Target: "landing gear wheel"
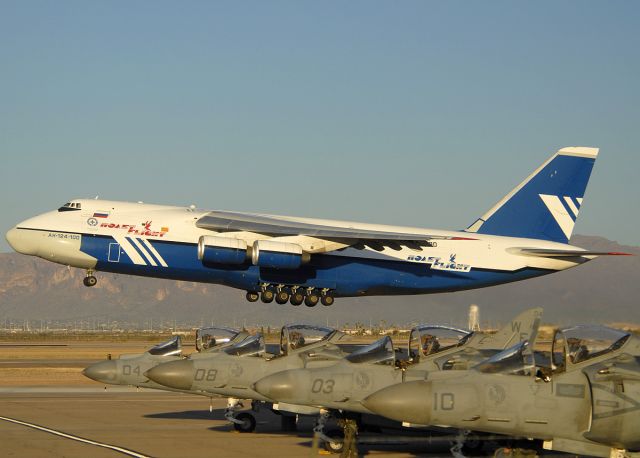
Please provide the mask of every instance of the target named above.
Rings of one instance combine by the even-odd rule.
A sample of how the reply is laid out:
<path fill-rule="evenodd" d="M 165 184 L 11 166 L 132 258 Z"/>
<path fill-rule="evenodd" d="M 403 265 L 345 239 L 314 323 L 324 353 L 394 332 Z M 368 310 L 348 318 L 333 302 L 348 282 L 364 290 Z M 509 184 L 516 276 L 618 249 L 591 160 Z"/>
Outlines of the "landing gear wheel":
<path fill-rule="evenodd" d="M 254 292 L 248 292 L 247 291 L 246 296 L 247 301 L 252 302 L 256 302 L 259 298 L 260 297 L 258 293 Z"/>
<path fill-rule="evenodd" d="M 235 416 L 235 419 L 243 423 L 234 423 L 235 430 L 241 433 L 250 433 L 255 431 L 256 425 L 256 421 L 254 416 L 249 413 L 243 412 Z"/>
<path fill-rule="evenodd" d="M 289 294 L 285 291 L 281 291 L 276 294 L 275 300 L 277 303 L 282 305 L 287 303 L 289 299 Z"/>
<path fill-rule="evenodd" d="M 334 297 L 329 295 L 326 295 L 321 297 L 321 303 L 325 306 L 329 306 L 333 305 L 334 301 L 335 301 Z"/>
<path fill-rule="evenodd" d="M 318 295 L 314 293 L 311 293 L 306 296 L 304 301 L 306 306 L 310 307 L 314 307 L 318 303 L 319 299 Z"/>
<path fill-rule="evenodd" d="M 274 299 L 275 296 L 273 291 L 269 290 L 266 290 L 262 292 L 261 297 L 261 301 L 264 303 L 271 303 Z"/>
<path fill-rule="evenodd" d="M 296 292 L 291 295 L 290 299 L 290 303 L 295 306 L 298 306 L 302 304 L 302 303 L 305 299 L 304 295 L 302 293 Z"/>
<path fill-rule="evenodd" d="M 335 454 L 340 454 L 344 447 L 344 434 L 341 430 L 337 429 L 333 429 L 326 432 L 325 435 L 331 438 L 331 441 L 324 441 L 324 448 L 329 452 Z"/>
<path fill-rule="evenodd" d="M 83 284 L 88 287 L 90 287 L 95 286 L 97 282 L 97 278 L 95 276 L 91 275 L 87 276 L 83 279 Z"/>

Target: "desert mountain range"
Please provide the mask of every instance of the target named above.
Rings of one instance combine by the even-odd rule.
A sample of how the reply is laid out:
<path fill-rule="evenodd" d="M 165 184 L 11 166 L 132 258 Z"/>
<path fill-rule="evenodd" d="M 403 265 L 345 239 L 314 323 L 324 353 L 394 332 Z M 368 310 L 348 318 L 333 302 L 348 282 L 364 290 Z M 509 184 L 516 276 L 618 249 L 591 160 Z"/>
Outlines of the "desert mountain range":
<path fill-rule="evenodd" d="M 535 279 L 471 291 L 418 296 L 376 297 L 337 299 L 332 307 L 317 306 L 313 308 L 246 302 L 242 291 L 215 285 L 98 273 L 98 283 L 93 289 L 82 286 L 83 271 L 15 253 L 0 253 L 0 320 L 61 320 L 104 319 L 129 321 L 156 320 L 171 320 L 226 324 L 268 324 L 276 326 L 293 321 L 307 321 L 321 323 L 377 323 L 381 320 L 400 325 L 416 322 L 445 323 L 465 326 L 468 306 L 473 303 L 480 306 L 481 321 L 491 326 L 504 322 L 526 307 L 542 305 L 545 309 L 544 322 L 561 324 L 584 323 L 640 323 L 640 247 L 622 245 L 600 237 L 575 236 L 571 243 L 589 249 L 627 252 L 637 255 L 625 257 L 602 257 L 576 268 Z"/>

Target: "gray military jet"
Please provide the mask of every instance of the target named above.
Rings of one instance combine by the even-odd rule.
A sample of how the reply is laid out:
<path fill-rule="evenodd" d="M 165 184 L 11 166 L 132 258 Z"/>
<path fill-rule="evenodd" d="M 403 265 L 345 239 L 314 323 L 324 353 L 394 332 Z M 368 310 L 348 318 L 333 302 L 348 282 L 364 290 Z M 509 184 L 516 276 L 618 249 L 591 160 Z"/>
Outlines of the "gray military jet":
<path fill-rule="evenodd" d="M 269 374 L 294 368 L 327 366 L 334 363 L 344 357 L 346 353 L 338 344 L 345 344 L 349 337 L 342 332 L 326 327 L 300 324 L 283 326 L 281 333 L 279 354 L 275 355 L 264 353 L 264 341 L 261 348 L 255 347 L 251 354 L 243 353 L 244 357 L 238 358 L 237 352 L 222 352 L 214 357 L 204 354 L 196 355 L 192 358 L 169 362 L 154 367 L 145 373 L 146 377 L 158 384 L 174 389 L 207 395 L 221 395 L 230 397 L 225 417 L 234 424 L 235 429 L 242 432 L 254 431 L 256 423 L 254 416 L 247 412 L 237 413 L 245 399 L 271 403 L 271 399 L 255 391 L 252 387 L 255 382 Z M 318 414 L 319 409 L 278 403 L 272 407 L 276 410 L 304 414 Z M 252 409 L 258 406 L 252 403 Z"/>
<path fill-rule="evenodd" d="M 82 371 L 83 375 L 96 381 L 107 384 L 122 385 L 167 390 L 167 387 L 156 383 L 146 377 L 144 373 L 156 365 L 171 361 L 183 360 L 181 340 L 180 336 L 175 336 L 169 340 L 153 347 L 144 353 L 140 354 L 121 354 L 118 359 L 109 359 L 90 365 Z M 200 328 L 196 334 L 196 349 L 199 353 L 193 355 L 202 354 L 210 356 L 225 349 L 236 346 L 251 336 L 247 333 L 228 328 L 218 327 Z"/>
<path fill-rule="evenodd" d="M 331 416 L 336 416 L 339 412 L 372 413 L 361 403 L 366 397 L 384 387 L 414 380 L 425 380 L 432 371 L 466 369 L 519 342 L 536 335 L 542 311 L 539 307 L 523 312 L 496 333 L 492 334 L 475 333 L 451 327 L 426 325 L 416 326 L 410 333 L 407 351 L 407 359 L 398 360 L 391 339 L 387 336 L 367 346 L 353 352 L 334 364 L 317 367 L 307 367 L 275 373 L 257 381 L 254 386 L 255 391 L 267 398 L 291 405 L 303 405 L 323 409 L 316 431 L 325 441 L 332 441 L 324 432 L 324 426 Z"/>
<path fill-rule="evenodd" d="M 445 371 L 430 373 L 427 379 L 387 387 L 367 397 L 362 403 L 366 409 L 395 420 L 422 425 L 443 425 L 458 428 L 542 440 L 545 449 L 595 456 L 640 456 L 637 452 L 640 448 L 640 339 L 627 332 L 599 326 L 578 326 L 556 331 L 551 347 L 546 350 L 548 358 L 538 358 L 529 342 L 522 342 L 465 371 Z"/>

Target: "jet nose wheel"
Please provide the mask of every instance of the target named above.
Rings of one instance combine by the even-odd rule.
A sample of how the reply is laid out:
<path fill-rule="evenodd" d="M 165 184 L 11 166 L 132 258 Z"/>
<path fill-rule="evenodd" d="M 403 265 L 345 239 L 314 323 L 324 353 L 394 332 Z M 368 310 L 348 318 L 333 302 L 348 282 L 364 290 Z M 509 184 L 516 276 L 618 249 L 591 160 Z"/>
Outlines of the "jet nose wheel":
<path fill-rule="evenodd" d="M 254 431 L 256 427 L 256 420 L 254 416 L 249 413 L 243 412 L 236 415 L 235 419 L 241 423 L 234 423 L 234 429 L 242 433 L 249 433 Z"/>
<path fill-rule="evenodd" d="M 95 286 L 97 282 L 97 278 L 94 276 L 92 275 L 88 275 L 90 276 L 86 276 L 83 280 L 83 284 L 88 287 L 91 287 Z"/>
<path fill-rule="evenodd" d="M 256 302 L 259 298 L 259 294 L 255 292 L 247 292 L 246 295 L 246 299 L 250 302 Z"/>
<path fill-rule="evenodd" d="M 275 296 L 274 292 L 270 290 L 266 290 L 261 293 L 261 301 L 264 303 L 270 303 L 274 300 L 274 296 Z"/>
<path fill-rule="evenodd" d="M 276 295 L 275 299 L 277 303 L 282 305 L 287 303 L 289 300 L 290 295 L 285 291 L 281 291 L 276 294 Z"/>

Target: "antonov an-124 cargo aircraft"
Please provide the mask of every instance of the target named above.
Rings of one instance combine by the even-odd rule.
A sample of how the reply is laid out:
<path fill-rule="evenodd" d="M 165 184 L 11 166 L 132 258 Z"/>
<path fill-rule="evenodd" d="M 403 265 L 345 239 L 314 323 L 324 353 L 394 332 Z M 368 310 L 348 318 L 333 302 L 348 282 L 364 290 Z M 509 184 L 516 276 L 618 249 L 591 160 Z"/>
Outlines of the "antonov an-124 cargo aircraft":
<path fill-rule="evenodd" d="M 557 152 L 487 212 L 462 231 L 435 230 L 228 211 L 207 211 L 194 208 L 76 198 L 55 210 L 23 221 L 5 234 L 9 244 L 18 252 L 86 270 L 85 286 L 95 286 L 97 271 L 221 284 L 244 290 L 248 300 L 314 306 L 320 301 L 330 306 L 336 297 L 440 293 L 484 287 L 531 278 L 571 268 L 601 255 L 623 254 L 588 251 L 568 244 L 598 151 L 587 147 L 566 147 Z"/>

